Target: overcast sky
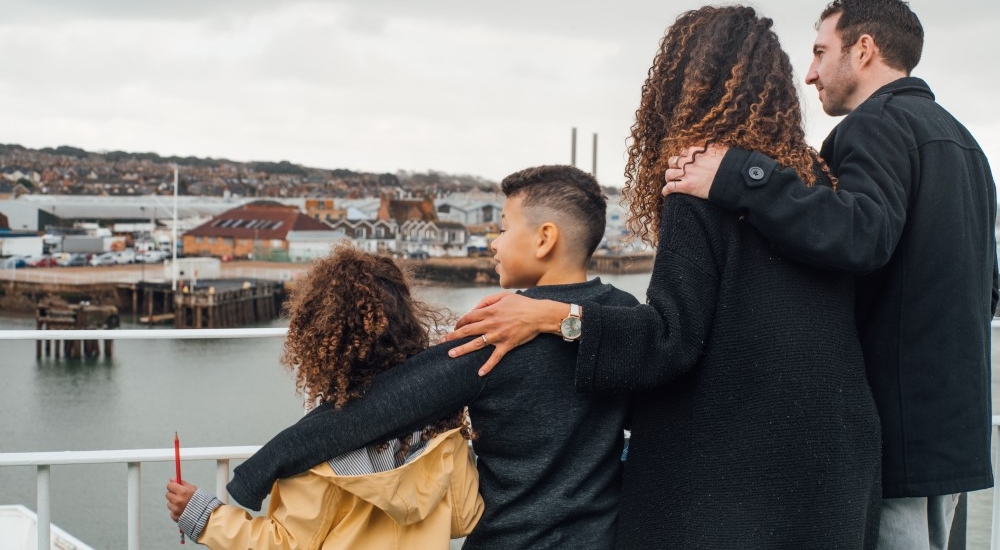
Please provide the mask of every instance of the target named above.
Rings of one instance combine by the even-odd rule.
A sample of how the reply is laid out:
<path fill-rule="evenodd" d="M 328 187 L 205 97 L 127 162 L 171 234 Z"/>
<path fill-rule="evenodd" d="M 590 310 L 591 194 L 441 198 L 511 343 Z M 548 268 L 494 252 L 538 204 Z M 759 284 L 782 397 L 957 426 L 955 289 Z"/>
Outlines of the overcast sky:
<path fill-rule="evenodd" d="M 598 133 L 598 176 L 603 184 L 621 186 L 627 138 L 645 76 L 664 30 L 681 12 L 703 4 L 691 1 L 407 0 L 175 0 L 164 2 L 125 0 L 0 0 L 0 142 L 34 147 L 70 145 L 90 150 L 118 150 L 241 160 L 291 161 L 309 166 L 381 172 L 437 170 L 498 180 L 510 172 L 532 165 L 570 162 L 571 128 L 578 128 L 577 166 L 590 170 L 593 133 Z M 992 37 L 1000 23 L 1000 0 L 911 0 L 926 30 L 925 55 L 913 74 L 926 79 L 943 104 L 972 130 L 996 166 L 1000 166 L 1000 111 L 997 107 L 1000 44 Z M 815 21 L 825 1 L 763 0 L 750 4 L 771 18 L 801 82 L 810 61 Z M 820 111 L 814 88 L 800 84 L 810 142 L 817 146 L 836 122 Z"/>

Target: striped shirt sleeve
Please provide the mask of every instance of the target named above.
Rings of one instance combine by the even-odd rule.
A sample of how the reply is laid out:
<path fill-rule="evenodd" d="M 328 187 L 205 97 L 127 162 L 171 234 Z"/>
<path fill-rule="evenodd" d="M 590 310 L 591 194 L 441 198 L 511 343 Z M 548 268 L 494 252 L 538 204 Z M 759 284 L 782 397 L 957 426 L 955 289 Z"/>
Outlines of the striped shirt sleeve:
<path fill-rule="evenodd" d="M 208 520 L 212 512 L 223 504 L 219 499 L 207 492 L 198 489 L 191 498 L 184 510 L 179 519 L 178 524 L 182 531 L 193 541 L 198 541 L 208 522 Z"/>

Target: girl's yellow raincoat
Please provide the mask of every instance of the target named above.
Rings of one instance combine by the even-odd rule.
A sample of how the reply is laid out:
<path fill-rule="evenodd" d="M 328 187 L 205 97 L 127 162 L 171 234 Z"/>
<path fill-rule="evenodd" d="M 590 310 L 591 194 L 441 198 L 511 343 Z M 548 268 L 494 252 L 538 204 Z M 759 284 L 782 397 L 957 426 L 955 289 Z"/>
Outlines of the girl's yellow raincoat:
<path fill-rule="evenodd" d="M 395 469 L 361 476 L 344 476 L 336 474 L 328 463 L 323 463 L 300 475 L 277 481 L 273 486 L 266 516 L 254 518 L 240 507 L 224 505 L 213 511 L 198 542 L 216 550 L 231 549 L 286 549 L 290 550 L 323 549 L 448 549 L 450 539 L 468 535 L 483 513 L 484 503 L 478 492 L 478 475 L 468 443 L 456 428 L 432 438 L 416 459 Z"/>

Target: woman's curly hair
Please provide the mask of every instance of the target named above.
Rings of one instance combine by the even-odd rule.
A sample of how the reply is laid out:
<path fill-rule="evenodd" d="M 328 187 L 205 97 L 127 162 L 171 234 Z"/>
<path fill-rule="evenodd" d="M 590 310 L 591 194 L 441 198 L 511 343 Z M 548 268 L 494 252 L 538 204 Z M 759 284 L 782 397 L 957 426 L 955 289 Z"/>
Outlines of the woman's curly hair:
<path fill-rule="evenodd" d="M 376 375 L 395 367 L 430 344 L 429 331 L 440 329 L 449 318 L 445 311 L 434 308 L 412 297 L 410 277 L 390 258 L 367 253 L 343 244 L 326 257 L 316 260 L 304 276 L 295 280 L 284 311 L 290 320 L 280 362 L 295 373 L 297 393 L 305 397 L 308 408 L 325 401 L 337 408 L 362 395 Z M 472 435 L 463 410 L 428 426 L 421 435 L 425 441 L 446 430 L 461 426 L 465 437 L 471 439 Z M 407 451 L 406 438 L 399 434 L 404 445 L 401 454 Z"/>
<path fill-rule="evenodd" d="M 629 139 L 624 194 L 630 204 L 628 227 L 644 241 L 656 245 L 663 199 L 660 191 L 669 156 L 683 154 L 687 147 L 717 144 L 759 151 L 777 160 L 782 166 L 793 168 L 807 185 L 814 184 L 819 170 L 835 185 L 836 181 L 816 151 L 806 143 L 798 97 L 789 60 L 771 27 L 771 19 L 758 16 L 753 8 L 740 6 L 724 7 L 707 7 L 681 14 L 664 36 L 642 89 L 641 101 Z"/>

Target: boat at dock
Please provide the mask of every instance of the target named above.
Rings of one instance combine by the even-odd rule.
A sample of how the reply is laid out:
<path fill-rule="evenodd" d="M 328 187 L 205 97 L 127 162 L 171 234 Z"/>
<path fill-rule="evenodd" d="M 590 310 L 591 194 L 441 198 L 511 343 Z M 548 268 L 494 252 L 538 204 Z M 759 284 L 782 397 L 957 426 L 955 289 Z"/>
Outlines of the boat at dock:
<path fill-rule="evenodd" d="M 35 513 L 23 505 L 0 505 L 0 548 L 7 550 L 35 550 L 39 548 L 37 541 L 37 517 Z M 50 550 L 96 550 L 55 525 L 51 525 Z"/>

